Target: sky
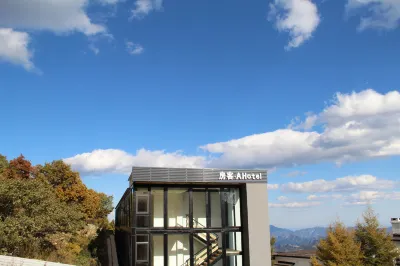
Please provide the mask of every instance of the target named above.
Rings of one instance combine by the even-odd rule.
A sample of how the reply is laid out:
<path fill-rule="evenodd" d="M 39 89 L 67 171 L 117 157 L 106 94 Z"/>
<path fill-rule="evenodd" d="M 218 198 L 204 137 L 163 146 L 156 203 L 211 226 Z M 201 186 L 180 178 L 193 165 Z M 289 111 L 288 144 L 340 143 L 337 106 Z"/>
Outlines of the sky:
<path fill-rule="evenodd" d="M 114 196 L 115 205 L 129 184 L 127 180 L 132 166 L 194 167 L 268 169 L 268 183 L 270 223 L 276 226 L 293 229 L 327 225 L 339 219 L 349 225 L 355 223 L 368 204 L 372 205 L 383 225 L 390 225 L 390 217 L 399 217 L 400 189 L 399 184 L 400 156 L 400 2 L 396 0 L 275 0 L 231 1 L 139 0 L 0 0 L 0 109 L 2 116 L 0 127 L 0 152 L 11 159 L 23 154 L 35 165 L 62 159 L 80 173 L 87 186 Z"/>

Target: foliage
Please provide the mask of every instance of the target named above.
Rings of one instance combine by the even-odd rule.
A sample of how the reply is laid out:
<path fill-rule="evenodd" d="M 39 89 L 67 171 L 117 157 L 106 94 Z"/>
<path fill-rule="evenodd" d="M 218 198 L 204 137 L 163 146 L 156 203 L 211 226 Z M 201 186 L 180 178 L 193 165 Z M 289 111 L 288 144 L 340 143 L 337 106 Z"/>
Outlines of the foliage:
<path fill-rule="evenodd" d="M 356 241 L 360 243 L 363 254 L 363 265 L 368 266 L 389 266 L 393 265 L 393 260 L 400 255 L 394 243 L 392 242 L 391 237 L 387 232 L 386 229 L 380 228 L 380 226 L 376 215 L 371 207 L 369 206 L 363 215 L 363 221 L 357 223 L 355 231 L 355 235 Z"/>
<path fill-rule="evenodd" d="M 271 237 L 270 242 L 271 252 L 271 256 L 274 252 L 274 247 L 276 242 L 276 238 L 275 237 Z"/>
<path fill-rule="evenodd" d="M 8 168 L 9 163 L 6 157 L 0 154 L 0 175 L 2 175 L 3 171 L 7 168 Z"/>
<path fill-rule="evenodd" d="M 3 171 L 2 175 L 6 178 L 11 179 L 29 179 L 34 169 L 29 161 L 27 161 L 23 155 L 20 155 L 20 156 L 10 161 L 7 166 Z"/>
<path fill-rule="evenodd" d="M 349 230 L 340 222 L 337 222 L 329 227 L 328 232 L 326 239 L 321 239 L 317 246 L 317 250 L 316 257 L 312 258 L 311 265 L 316 266 L 322 265 L 333 266 L 362 266 L 362 255 L 360 247 L 360 244 L 355 241 L 354 236 L 354 232 Z"/>
<path fill-rule="evenodd" d="M 105 243 L 97 240 L 99 232 L 113 227 L 108 221 L 107 216 L 112 210 L 112 198 L 106 195 L 87 188 L 83 183 L 78 173 L 74 171 L 62 161 L 55 161 L 33 167 L 31 163 L 22 156 L 8 162 L 6 158 L 0 154 L 0 253 L 23 257 L 34 258 L 80 265 L 97 265 L 99 253 L 90 251 L 94 249 L 103 251 L 106 249 L 96 246 Z"/>

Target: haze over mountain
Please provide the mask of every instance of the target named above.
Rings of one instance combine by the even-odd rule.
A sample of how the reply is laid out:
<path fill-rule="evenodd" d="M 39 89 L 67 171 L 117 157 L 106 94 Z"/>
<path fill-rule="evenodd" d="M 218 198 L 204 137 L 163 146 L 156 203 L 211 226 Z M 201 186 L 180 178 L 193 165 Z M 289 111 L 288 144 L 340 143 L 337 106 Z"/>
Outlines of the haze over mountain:
<path fill-rule="evenodd" d="M 275 251 L 281 252 L 285 252 L 299 250 L 308 250 L 315 249 L 317 244 L 320 239 L 326 237 L 327 233 L 327 227 L 315 227 L 296 230 L 293 230 L 282 228 L 277 227 L 273 225 L 270 225 L 270 230 L 271 236 L 276 237 Z M 387 228 L 389 234 L 391 232 L 391 227 Z"/>

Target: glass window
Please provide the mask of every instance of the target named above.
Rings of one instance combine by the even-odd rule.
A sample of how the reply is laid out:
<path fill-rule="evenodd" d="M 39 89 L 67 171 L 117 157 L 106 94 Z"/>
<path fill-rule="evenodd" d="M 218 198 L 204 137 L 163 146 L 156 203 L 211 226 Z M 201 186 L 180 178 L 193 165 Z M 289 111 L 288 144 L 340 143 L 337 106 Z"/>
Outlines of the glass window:
<path fill-rule="evenodd" d="M 205 189 L 200 190 L 196 190 L 194 189 L 192 195 L 193 193 L 193 227 L 196 228 L 205 228 L 207 224 L 206 213 L 206 196 Z"/>
<path fill-rule="evenodd" d="M 137 208 L 137 213 L 140 214 L 148 214 L 149 206 L 149 196 L 146 194 L 140 195 L 142 194 L 137 194 L 136 200 Z"/>
<path fill-rule="evenodd" d="M 189 227 L 189 194 L 187 189 L 178 189 L 172 188 L 168 190 L 168 226 L 171 227 L 185 227 L 183 228 Z"/>
<path fill-rule="evenodd" d="M 220 227 L 222 226 L 221 221 L 221 206 L 220 193 L 219 189 L 210 189 L 209 191 L 210 195 L 210 199 L 211 217 L 211 227 Z"/>
<path fill-rule="evenodd" d="M 239 190 L 238 188 L 231 188 L 224 192 L 225 196 L 224 198 L 227 203 L 227 226 L 232 227 L 237 227 L 241 226 L 241 214 Z"/>
<path fill-rule="evenodd" d="M 228 232 L 224 235 L 226 235 L 226 245 L 227 259 L 228 265 L 233 266 L 242 266 L 242 258 L 241 254 L 242 248 L 242 236 L 241 232 Z"/>
<path fill-rule="evenodd" d="M 189 238 L 189 234 L 169 234 L 168 237 L 168 256 L 169 266 L 183 266 L 190 265 L 190 253 Z"/>
<path fill-rule="evenodd" d="M 146 262 L 148 261 L 149 249 L 148 235 L 137 235 L 136 238 L 136 253 L 135 251 L 136 257 L 136 261 L 139 262 Z"/>
<path fill-rule="evenodd" d="M 152 199 L 152 203 L 153 223 L 153 227 L 164 227 L 164 192 L 163 188 L 152 188 L 151 191 Z"/>
<path fill-rule="evenodd" d="M 164 266 L 164 236 L 162 235 L 152 235 L 152 265 L 157 266 Z"/>

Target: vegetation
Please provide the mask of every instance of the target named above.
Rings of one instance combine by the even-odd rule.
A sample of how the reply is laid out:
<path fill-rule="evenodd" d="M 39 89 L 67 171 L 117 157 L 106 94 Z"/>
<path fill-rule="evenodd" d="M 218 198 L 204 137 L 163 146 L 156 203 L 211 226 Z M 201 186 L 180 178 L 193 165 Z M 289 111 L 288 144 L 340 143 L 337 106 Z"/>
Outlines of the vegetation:
<path fill-rule="evenodd" d="M 377 217 L 374 212 L 370 205 L 363 215 L 363 221 L 357 223 L 355 233 L 356 242 L 360 243 L 363 254 L 363 265 L 368 266 L 393 266 L 393 260 L 399 256 L 400 256 L 399 251 L 397 250 L 395 245 L 392 241 L 391 236 L 387 233 L 386 229 L 380 227 Z"/>
<path fill-rule="evenodd" d="M 354 232 L 348 230 L 341 222 L 337 222 L 329 227 L 328 232 L 326 239 L 321 239 L 317 247 L 317 251 L 316 258 L 313 258 L 311 264 L 314 266 L 324 265 L 331 266 L 363 266 L 362 261 L 362 256 L 360 246 L 354 239 Z"/>
<path fill-rule="evenodd" d="M 319 266 L 323 265 L 332 266 L 392 266 L 394 261 L 400 254 L 392 240 L 386 229 L 380 228 L 377 217 L 370 206 L 363 215 L 363 221 L 357 223 L 355 230 L 351 230 L 347 228 L 341 223 L 337 222 L 329 227 L 326 239 L 321 239 L 317 247 L 316 257 L 312 257 L 311 266 Z"/>
<path fill-rule="evenodd" d="M 108 222 L 107 216 L 112 210 L 112 198 L 106 195 L 87 188 L 83 183 L 78 173 L 71 170 L 71 168 L 62 161 L 56 161 L 42 165 L 34 166 L 22 156 L 8 162 L 5 156 L 0 155 L 0 254 L 4 254 L 22 257 L 40 259 L 80 265 L 99 265 L 99 250 L 103 250 L 102 243 L 98 238 L 104 236 L 104 231 L 112 228 L 112 224 Z"/>

